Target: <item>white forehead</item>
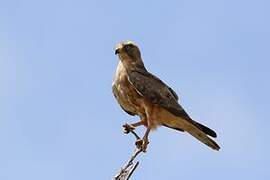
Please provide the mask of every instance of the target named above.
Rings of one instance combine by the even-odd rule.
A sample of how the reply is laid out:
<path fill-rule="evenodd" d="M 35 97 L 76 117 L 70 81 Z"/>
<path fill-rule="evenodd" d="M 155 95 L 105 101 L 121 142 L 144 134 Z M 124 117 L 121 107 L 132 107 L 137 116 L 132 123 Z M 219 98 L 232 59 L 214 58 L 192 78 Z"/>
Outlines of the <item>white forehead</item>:
<path fill-rule="evenodd" d="M 125 45 L 131 44 L 137 46 L 133 41 L 127 40 L 125 41 L 124 41 L 120 44 Z"/>

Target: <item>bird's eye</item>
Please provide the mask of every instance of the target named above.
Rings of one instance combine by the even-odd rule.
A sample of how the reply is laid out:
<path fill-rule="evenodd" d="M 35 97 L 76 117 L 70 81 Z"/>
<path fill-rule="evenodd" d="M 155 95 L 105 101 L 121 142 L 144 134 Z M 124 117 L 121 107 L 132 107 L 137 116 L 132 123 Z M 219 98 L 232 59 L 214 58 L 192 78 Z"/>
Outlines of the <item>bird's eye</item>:
<path fill-rule="evenodd" d="M 133 47 L 131 45 L 127 45 L 124 47 L 126 51 L 128 51 Z"/>

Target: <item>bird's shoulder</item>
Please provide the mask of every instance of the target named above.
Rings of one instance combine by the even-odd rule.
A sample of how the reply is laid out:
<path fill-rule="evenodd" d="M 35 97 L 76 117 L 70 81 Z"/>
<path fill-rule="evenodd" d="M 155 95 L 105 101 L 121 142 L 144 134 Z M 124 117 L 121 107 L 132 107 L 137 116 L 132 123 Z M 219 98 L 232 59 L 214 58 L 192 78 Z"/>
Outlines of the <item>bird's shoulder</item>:
<path fill-rule="evenodd" d="M 132 77 L 131 78 L 136 78 L 136 82 L 137 81 L 142 84 L 146 83 L 148 88 L 152 89 L 156 91 L 158 90 L 161 91 L 166 92 L 171 94 L 176 101 L 178 101 L 179 98 L 177 94 L 172 88 L 159 78 L 155 75 L 145 69 L 136 69 L 138 70 L 133 70 L 133 71 L 128 73 L 129 80 L 131 75 Z"/>

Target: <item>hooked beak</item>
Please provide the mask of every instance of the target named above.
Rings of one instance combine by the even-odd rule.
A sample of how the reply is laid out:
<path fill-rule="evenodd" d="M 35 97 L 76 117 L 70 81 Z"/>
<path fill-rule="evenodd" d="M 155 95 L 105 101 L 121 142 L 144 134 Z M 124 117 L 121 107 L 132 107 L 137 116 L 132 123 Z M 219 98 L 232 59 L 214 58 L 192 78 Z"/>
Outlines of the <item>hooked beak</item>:
<path fill-rule="evenodd" d="M 121 50 L 121 48 L 124 46 L 120 43 L 116 45 L 115 51 L 115 55 L 119 54 Z"/>
<path fill-rule="evenodd" d="M 115 55 L 119 54 L 119 49 L 116 49 L 115 51 Z"/>

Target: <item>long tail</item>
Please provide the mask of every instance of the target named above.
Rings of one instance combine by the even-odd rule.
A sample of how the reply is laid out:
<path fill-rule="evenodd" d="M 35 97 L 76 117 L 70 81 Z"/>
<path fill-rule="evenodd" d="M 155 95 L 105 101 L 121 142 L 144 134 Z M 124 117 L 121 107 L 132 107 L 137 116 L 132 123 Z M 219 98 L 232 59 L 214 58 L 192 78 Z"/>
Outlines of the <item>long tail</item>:
<path fill-rule="evenodd" d="M 216 132 L 206 126 L 195 121 L 192 121 L 196 124 L 197 128 L 198 126 L 200 130 L 201 130 L 208 135 L 214 138 L 218 137 L 217 136 L 217 134 L 215 133 Z"/>
<path fill-rule="evenodd" d="M 206 145 L 210 147 L 215 150 L 219 150 L 220 148 L 218 144 L 208 136 L 208 135 L 215 138 L 217 136 L 215 132 L 209 128 L 197 122 L 190 119 L 189 120 L 181 119 L 179 117 L 172 120 L 162 124 L 163 125 L 167 127 L 175 129 L 181 131 L 186 131 L 194 137 Z"/>
<path fill-rule="evenodd" d="M 220 148 L 219 146 L 215 141 L 208 137 L 206 133 L 205 133 L 200 129 L 196 126 L 192 124 L 189 123 L 189 124 L 185 130 L 190 134 L 203 143 L 215 150 L 219 150 Z"/>

